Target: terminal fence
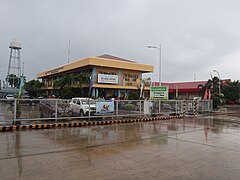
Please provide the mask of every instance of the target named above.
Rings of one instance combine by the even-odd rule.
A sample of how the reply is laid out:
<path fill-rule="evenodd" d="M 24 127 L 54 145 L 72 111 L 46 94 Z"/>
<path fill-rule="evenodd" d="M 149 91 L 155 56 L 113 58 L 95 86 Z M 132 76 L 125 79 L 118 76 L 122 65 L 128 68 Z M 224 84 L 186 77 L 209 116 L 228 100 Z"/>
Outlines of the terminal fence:
<path fill-rule="evenodd" d="M 212 100 L 169 100 L 165 101 L 159 100 L 96 100 L 92 101 L 91 99 L 85 98 L 86 100 L 84 105 L 80 106 L 80 104 L 74 104 L 71 99 L 13 99 L 9 100 L 5 99 L 0 99 L 0 123 L 20 123 L 28 121 L 34 121 L 57 122 L 69 120 L 99 120 L 110 118 L 129 118 L 140 117 L 157 116 L 180 115 L 195 115 L 201 113 L 208 113 L 212 111 Z"/>

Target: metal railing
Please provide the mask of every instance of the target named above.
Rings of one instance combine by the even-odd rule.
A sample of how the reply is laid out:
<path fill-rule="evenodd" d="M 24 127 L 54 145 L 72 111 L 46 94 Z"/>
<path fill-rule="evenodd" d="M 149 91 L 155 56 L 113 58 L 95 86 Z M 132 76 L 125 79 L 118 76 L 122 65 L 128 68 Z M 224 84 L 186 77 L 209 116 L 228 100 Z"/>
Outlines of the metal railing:
<path fill-rule="evenodd" d="M 116 118 L 152 116 L 169 115 L 179 115 L 194 114 L 210 112 L 212 111 L 212 101 L 210 100 L 199 101 L 189 100 L 169 100 L 167 101 L 151 100 L 96 100 L 94 105 L 90 104 L 90 101 L 87 101 L 86 108 L 83 115 L 80 111 L 75 109 L 71 104 L 71 99 L 13 99 L 9 100 L 5 99 L 0 99 L 0 123 L 14 123 L 26 121 L 53 121 L 57 122 L 63 120 L 86 120 L 96 119 L 100 120 L 106 118 Z"/>

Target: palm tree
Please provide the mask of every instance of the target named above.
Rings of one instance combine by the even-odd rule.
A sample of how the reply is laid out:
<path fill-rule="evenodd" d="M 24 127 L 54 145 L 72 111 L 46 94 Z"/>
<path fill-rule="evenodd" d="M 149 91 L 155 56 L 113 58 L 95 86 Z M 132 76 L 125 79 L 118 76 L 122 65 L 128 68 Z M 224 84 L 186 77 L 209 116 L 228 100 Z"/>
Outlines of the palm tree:
<path fill-rule="evenodd" d="M 218 92 L 219 83 L 219 79 L 218 77 L 214 77 L 210 79 L 209 79 L 205 85 L 199 84 L 201 85 L 198 85 L 199 92 L 199 96 L 203 98 L 204 98 L 204 96 L 207 91 L 211 93 L 212 94 L 216 93 L 217 92 Z"/>
<path fill-rule="evenodd" d="M 199 93 L 199 97 L 203 97 L 204 95 L 205 90 L 206 90 L 204 85 L 200 84 L 198 86 Z"/>
<path fill-rule="evenodd" d="M 66 87 L 71 87 L 73 79 L 73 75 L 71 74 L 67 74 L 69 75 L 63 76 L 54 81 L 53 86 L 54 89 L 58 89 L 61 90 L 65 88 Z"/>
<path fill-rule="evenodd" d="M 213 103 L 213 108 L 217 108 L 219 104 L 220 105 L 223 104 L 225 102 L 224 97 L 224 95 L 223 94 L 219 94 L 218 92 L 219 84 L 219 79 L 218 77 L 214 77 L 208 80 L 208 81 L 204 86 L 200 84 L 199 86 L 198 84 L 199 94 L 203 99 L 212 99 Z"/>
<path fill-rule="evenodd" d="M 83 84 L 89 84 L 90 80 L 90 75 L 85 73 L 81 73 L 83 74 L 78 74 L 74 79 L 78 84 L 82 94 L 83 94 L 83 86 L 82 88 Z"/>
<path fill-rule="evenodd" d="M 69 89 L 78 88 L 80 89 L 82 94 L 83 94 L 83 84 L 88 84 L 90 82 L 89 75 L 90 74 L 82 73 L 84 74 L 79 74 L 77 75 L 73 74 L 69 74 L 65 76 L 61 77 L 58 79 L 54 81 L 53 86 L 54 90 L 57 90 L 59 92 L 63 92 L 63 90 Z"/>
<path fill-rule="evenodd" d="M 58 79 L 54 81 L 53 84 L 53 89 L 57 90 L 58 89 L 63 89 L 63 88 L 62 84 L 61 79 Z"/>
<path fill-rule="evenodd" d="M 212 78 L 213 88 L 213 93 L 218 93 L 219 91 L 219 78 L 218 77 L 214 77 Z"/>
<path fill-rule="evenodd" d="M 67 87 L 71 87 L 72 85 L 72 83 L 74 75 L 72 74 L 68 74 L 65 76 L 63 76 L 63 82 L 66 88 Z"/>
<path fill-rule="evenodd" d="M 90 77 L 89 74 L 83 73 L 85 74 L 79 74 L 79 84 L 81 89 L 82 87 L 83 84 L 88 84 L 90 80 L 89 77 Z"/>

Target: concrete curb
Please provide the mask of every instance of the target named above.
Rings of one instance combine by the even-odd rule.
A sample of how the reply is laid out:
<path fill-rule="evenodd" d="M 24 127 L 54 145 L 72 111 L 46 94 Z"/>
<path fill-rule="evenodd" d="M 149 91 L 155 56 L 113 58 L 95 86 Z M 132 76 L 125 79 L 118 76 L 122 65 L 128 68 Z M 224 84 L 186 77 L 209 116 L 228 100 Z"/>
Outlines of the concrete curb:
<path fill-rule="evenodd" d="M 117 120 L 113 120 L 95 121 L 89 121 L 77 122 L 73 122 L 67 123 L 69 122 L 63 123 L 58 123 L 42 124 L 38 124 L 20 125 L 0 125 L 0 131 L 4 132 L 5 131 L 11 131 L 18 130 L 23 129 L 21 130 L 28 129 L 44 129 L 66 127 L 81 127 L 86 126 L 105 125 L 114 124 L 127 123 L 144 122 L 151 121 L 164 120 L 173 119 L 177 119 L 184 118 L 184 116 L 158 116 L 160 117 L 155 117 L 141 118 L 135 119 Z"/>

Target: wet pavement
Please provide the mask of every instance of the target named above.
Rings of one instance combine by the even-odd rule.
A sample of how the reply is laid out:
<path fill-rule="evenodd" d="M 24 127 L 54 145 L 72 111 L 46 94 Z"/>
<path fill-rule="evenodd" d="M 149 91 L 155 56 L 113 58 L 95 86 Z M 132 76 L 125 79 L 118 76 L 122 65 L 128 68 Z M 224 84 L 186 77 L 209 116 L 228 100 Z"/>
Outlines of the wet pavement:
<path fill-rule="evenodd" d="M 175 119 L 171 120 L 128 124 L 118 124 L 102 126 L 67 128 L 18 131 L 0 133 L 0 169 L 1 179 L 239 179 L 240 173 L 240 125 L 239 106 L 228 110 L 227 114 L 217 114 L 213 116 L 202 116 L 197 118 Z"/>

